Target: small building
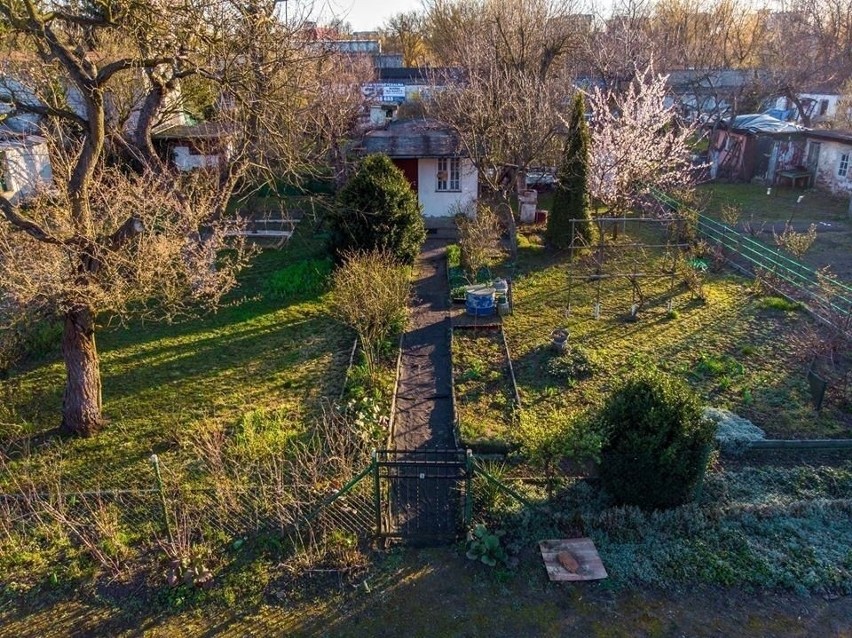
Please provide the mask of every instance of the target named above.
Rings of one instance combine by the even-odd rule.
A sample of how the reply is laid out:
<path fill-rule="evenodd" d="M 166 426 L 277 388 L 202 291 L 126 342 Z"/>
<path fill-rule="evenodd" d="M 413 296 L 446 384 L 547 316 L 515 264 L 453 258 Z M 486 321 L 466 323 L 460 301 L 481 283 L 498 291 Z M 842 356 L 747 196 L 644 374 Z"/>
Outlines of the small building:
<path fill-rule="evenodd" d="M 809 118 L 811 125 L 816 125 L 834 120 L 838 113 L 838 109 L 841 98 L 839 87 L 829 86 L 815 87 L 809 90 L 798 93 L 797 98 L 802 107 L 804 113 L 800 113 L 793 100 L 788 97 L 778 97 L 773 106 L 766 114 L 789 121 L 801 122 L 803 114 Z"/>
<path fill-rule="evenodd" d="M 852 194 L 852 131 L 830 130 L 812 130 L 805 133 L 807 165 L 815 174 L 815 185 L 820 188 L 836 195 L 847 195 Z"/>
<path fill-rule="evenodd" d="M 684 118 L 689 121 L 704 121 L 728 114 L 734 104 L 741 102 L 744 95 L 763 82 L 766 74 L 760 70 L 728 69 L 686 69 L 671 71 L 667 76 L 668 97 L 666 106 L 676 105 Z"/>
<path fill-rule="evenodd" d="M 711 177 L 731 179 L 737 181 L 749 181 L 756 179 L 768 184 L 776 184 L 788 178 L 792 186 L 800 179 L 811 185 L 806 165 L 804 133 L 806 129 L 794 124 L 782 121 L 765 114 L 744 114 L 729 120 L 722 120 L 713 131 L 710 142 Z"/>
<path fill-rule="evenodd" d="M 461 211 L 467 211 L 478 199 L 478 173 L 474 164 L 463 150 L 457 137 L 449 128 L 434 120 L 424 119 L 391 121 L 385 128 L 368 131 L 364 136 L 357 150 L 362 155 L 381 153 L 388 155 L 397 167 L 401 169 L 417 195 L 425 218 L 437 218 L 451 216 Z"/>
<path fill-rule="evenodd" d="M 175 126 L 157 131 L 152 135 L 152 139 L 162 158 L 171 163 L 179 170 L 188 171 L 199 168 L 216 167 L 228 149 L 227 136 L 228 131 L 224 125 L 214 122 L 203 122 L 198 124 L 187 126 Z"/>
<path fill-rule="evenodd" d="M 34 135 L 18 134 L 8 131 L 0 130 L 0 191 L 4 197 L 14 204 L 40 190 L 52 185 L 53 177 L 46 139 Z"/>

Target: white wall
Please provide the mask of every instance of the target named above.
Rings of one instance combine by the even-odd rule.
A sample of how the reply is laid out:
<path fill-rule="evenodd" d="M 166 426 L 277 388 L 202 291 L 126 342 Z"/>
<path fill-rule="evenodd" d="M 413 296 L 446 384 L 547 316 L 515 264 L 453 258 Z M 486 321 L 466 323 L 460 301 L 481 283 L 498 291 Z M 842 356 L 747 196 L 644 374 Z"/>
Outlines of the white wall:
<path fill-rule="evenodd" d="M 423 216 L 428 217 L 440 217 L 453 215 L 477 200 L 478 190 L 478 175 L 473 163 L 468 159 L 461 159 L 460 191 L 448 192 L 437 192 L 437 168 L 438 160 L 434 158 L 421 158 L 418 162 L 418 198 L 423 208 Z"/>
<path fill-rule="evenodd" d="M 0 144 L 0 153 L 5 154 L 5 161 L 0 167 L 5 177 L 5 181 L 8 189 L 4 194 L 8 199 L 15 202 L 30 195 L 38 189 L 46 187 L 52 184 L 52 171 L 46 143 L 6 142 Z"/>
<path fill-rule="evenodd" d="M 212 154 L 208 155 L 191 153 L 190 148 L 186 146 L 177 146 L 172 149 L 175 166 L 182 171 L 189 171 L 196 168 L 213 167 L 217 166 L 219 162 L 219 158 L 218 154 Z"/>
<path fill-rule="evenodd" d="M 820 152 L 818 162 L 816 178 L 817 185 L 837 195 L 852 193 L 852 144 L 825 140 L 809 140 L 809 145 L 815 142 L 820 142 Z M 850 165 L 846 177 L 838 176 L 838 170 L 840 158 L 843 153 L 850 153 Z"/>
<path fill-rule="evenodd" d="M 814 121 L 830 120 L 834 118 L 837 112 L 837 105 L 841 95 L 835 94 L 803 93 L 798 95 L 800 100 L 813 100 L 817 103 L 813 107 L 811 116 Z M 792 101 L 785 97 L 780 97 L 776 99 L 775 106 L 779 109 L 785 109 L 794 108 Z M 819 112 L 823 100 L 827 101 L 827 112 L 821 116 Z"/>

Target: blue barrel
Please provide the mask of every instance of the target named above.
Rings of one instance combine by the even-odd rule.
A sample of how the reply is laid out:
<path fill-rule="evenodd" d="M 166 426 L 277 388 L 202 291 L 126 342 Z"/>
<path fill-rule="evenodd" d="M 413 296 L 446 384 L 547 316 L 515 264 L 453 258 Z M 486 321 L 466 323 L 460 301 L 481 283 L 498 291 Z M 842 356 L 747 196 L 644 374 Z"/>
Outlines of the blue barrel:
<path fill-rule="evenodd" d="M 479 286 L 471 286 L 466 291 L 466 311 L 468 315 L 480 317 L 489 316 L 494 314 L 496 310 L 495 299 L 495 290 L 493 287 Z"/>

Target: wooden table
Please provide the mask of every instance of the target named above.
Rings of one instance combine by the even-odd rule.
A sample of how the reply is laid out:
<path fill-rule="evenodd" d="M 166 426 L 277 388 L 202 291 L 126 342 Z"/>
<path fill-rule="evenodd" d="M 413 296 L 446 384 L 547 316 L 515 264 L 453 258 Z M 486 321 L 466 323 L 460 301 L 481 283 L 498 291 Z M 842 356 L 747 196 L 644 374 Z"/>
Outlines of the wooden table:
<path fill-rule="evenodd" d="M 812 173 L 810 170 L 804 169 L 791 169 L 789 170 L 782 170 L 777 173 L 778 178 L 785 178 L 790 180 L 790 184 L 792 188 L 795 188 L 798 181 L 800 180 L 804 180 L 804 184 L 801 188 L 807 188 L 811 185 Z"/>

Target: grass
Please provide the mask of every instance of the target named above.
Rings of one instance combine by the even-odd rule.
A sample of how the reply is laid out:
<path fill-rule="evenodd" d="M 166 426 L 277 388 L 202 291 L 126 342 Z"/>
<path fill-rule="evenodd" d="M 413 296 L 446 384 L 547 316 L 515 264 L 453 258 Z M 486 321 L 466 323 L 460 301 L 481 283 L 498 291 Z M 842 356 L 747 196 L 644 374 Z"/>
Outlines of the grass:
<path fill-rule="evenodd" d="M 758 184 L 737 184 L 711 183 L 699 188 L 699 193 L 709 196 L 707 212 L 715 217 L 720 215 L 723 206 L 739 206 L 742 212 L 741 221 L 747 221 L 752 214 L 757 220 L 784 221 L 791 219 L 800 221 L 807 220 L 821 221 L 839 224 L 845 224 L 848 220 L 848 201 L 814 189 L 805 191 L 780 187 L 772 187 L 771 194 L 766 194 L 767 186 Z M 802 202 L 798 202 L 799 196 L 804 196 Z"/>
<path fill-rule="evenodd" d="M 327 296 L 313 280 L 306 295 L 281 294 L 276 282 L 304 259 L 322 258 L 324 250 L 322 240 L 312 236 L 307 225 L 284 250 L 260 253 L 224 307 L 215 314 L 171 324 L 135 324 L 103 330 L 97 335 L 103 381 L 104 412 L 111 422 L 102 433 L 90 439 L 56 439 L 64 379 L 64 367 L 57 357 L 18 370 L 1 383 L 4 400 L 0 409 L 1 439 L 37 436 L 39 444 L 33 462 L 56 463 L 61 451 L 61 462 L 67 466 L 69 480 L 81 485 L 128 486 L 151 481 L 147 457 L 156 451 L 166 464 L 179 465 L 175 432 L 186 433 L 213 420 L 232 426 L 254 409 L 285 411 L 293 422 L 305 428 L 317 411 L 322 397 L 340 393 L 352 338 L 327 313 Z"/>
<path fill-rule="evenodd" d="M 767 296 L 762 298 L 758 302 L 758 307 L 763 310 L 771 310 L 779 312 L 796 312 L 804 309 L 804 305 L 800 302 L 792 301 L 783 297 L 773 296 Z"/>
<path fill-rule="evenodd" d="M 336 477 L 351 478 L 346 463 L 366 462 L 363 446 L 385 444 L 398 337 L 390 340 L 373 375 L 357 359 L 349 366 L 354 335 L 331 316 L 327 281 L 331 265 L 325 254 L 324 238 L 304 223 L 284 249 L 260 253 L 218 313 L 170 324 L 140 324 L 102 329 L 98 335 L 107 428 L 90 439 L 65 439 L 56 434 L 64 377 L 57 351 L 45 353 L 43 347 L 0 385 L 0 448 L 12 457 L 0 466 L 0 513 L 0 550 L 0 606 L 69 598 L 76 590 L 96 595 L 104 588 L 135 588 L 126 607 L 134 614 L 144 606 L 168 614 L 184 606 L 224 608 L 259 594 L 282 560 L 302 560 L 282 530 L 327 492 L 340 488 Z M 165 587 L 166 552 L 200 559 L 216 573 L 216 585 L 210 592 L 189 586 Z M 55 514 L 41 502 L 6 500 L 4 494 L 24 494 L 31 485 L 50 494 L 86 491 L 89 496 L 69 495 Z M 321 467 L 287 462 L 297 458 L 294 443 L 307 441 L 319 430 L 325 447 L 312 443 L 311 455 L 319 449 L 331 459 Z M 149 457 L 157 454 L 165 485 L 165 506 L 158 499 L 157 480 Z M 164 515 L 176 529 L 177 543 L 166 533 Z M 120 576 L 110 576 L 108 561 L 120 562 Z M 34 510 L 45 518 L 39 523 L 26 513 Z M 311 472 L 312 481 L 299 480 L 299 472 Z"/>
<path fill-rule="evenodd" d="M 365 566 L 340 572 L 314 572 L 298 577 L 277 568 L 270 554 L 240 561 L 198 600 L 186 599 L 168 611 L 106 589 L 91 597 L 73 592 L 43 596 L 40 606 L 0 605 L 0 636 L 73 635 L 133 635 L 142 627 L 151 636 L 218 633 L 247 634 L 366 636 L 404 633 L 413 636 L 486 635 L 490 636 L 565 635 L 567 628 L 578 635 L 603 636 L 741 634 L 784 636 L 816 635 L 844 636 L 852 598 L 831 599 L 852 588 L 852 529 L 847 525 L 852 494 L 852 465 L 849 460 L 801 467 L 717 467 L 708 477 L 698 502 L 674 510 L 650 513 L 611 506 L 592 480 L 575 480 L 563 484 L 552 509 L 557 512 L 553 533 L 591 535 L 610 576 L 606 580 L 579 584 L 549 583 L 536 544 L 546 530 L 531 522 L 538 516 L 527 509 L 517 513 L 513 540 L 504 540 L 518 565 L 492 569 L 464 558 L 464 548 L 395 549 L 374 555 Z M 778 590 L 799 591 L 798 597 Z"/>
<path fill-rule="evenodd" d="M 794 604 L 774 606 L 742 592 L 743 588 L 841 593 L 852 588 L 849 521 L 852 468 L 847 460 L 835 467 L 758 468 L 717 465 L 696 504 L 654 515 L 612 506 L 592 481 L 569 481 L 556 501 L 555 533 L 592 535 L 613 578 L 582 589 L 547 583 L 534 545 L 546 528 L 531 527 L 528 510 L 512 520 L 519 568 L 485 571 L 448 549 L 427 553 L 394 551 L 376 559 L 378 566 L 311 572 L 299 578 L 281 564 L 281 537 L 259 534 L 233 539 L 225 529 L 213 530 L 200 545 L 218 560 L 215 587 L 210 591 L 162 587 L 160 564 L 151 559 L 149 579 L 161 582 L 158 589 L 133 580 L 95 579 L 96 570 L 67 539 L 57 542 L 43 529 L 0 560 L 0 635 L 134 633 L 141 627 L 155 635 L 204 632 L 369 635 L 410 627 L 412 634 L 562 635 L 570 625 L 584 635 L 700 634 L 711 617 L 720 632 L 734 634 L 746 625 L 754 635 L 781 635 L 803 606 L 822 604 L 822 599 L 794 599 Z M 61 440 L 53 433 L 61 400 L 62 367 L 54 355 L 31 362 L 2 382 L 3 441 L 32 434 L 29 470 L 36 476 L 61 470 L 70 487 L 152 487 L 149 453 L 159 454 L 172 482 L 193 484 L 200 472 L 187 445 L 205 432 L 224 433 L 238 449 L 276 461 L 289 440 L 309 428 L 325 396 L 337 397 L 342 390 L 352 337 L 327 315 L 327 295 L 312 276 L 303 290 L 279 275 L 299 263 L 324 257 L 320 241 L 300 231 L 284 251 L 263 253 L 219 314 L 171 325 L 135 325 L 105 330 L 100 335 L 106 411 L 113 421 L 101 435 L 89 440 Z M 774 436 L 837 436 L 848 432 L 848 414 L 831 404 L 818 417 L 809 406 L 805 376 L 788 343 L 809 319 L 805 313 L 779 311 L 736 276 L 712 275 L 705 284 L 706 303 L 679 287 L 671 298 L 665 282 L 645 288 L 649 300 L 634 324 L 623 321 L 631 291 L 622 280 L 605 283 L 603 319 L 591 320 L 591 281 L 576 288 L 567 317 L 566 255 L 550 254 L 533 234 L 522 251 L 514 286 L 515 314 L 505 322 L 526 409 L 538 413 L 585 411 L 596 406 L 617 380 L 634 369 L 656 364 L 686 378 L 708 402 L 746 415 Z M 498 333 L 454 332 L 454 372 L 466 440 L 498 444 L 510 441 L 514 422 L 504 356 Z M 156 499 L 139 504 L 145 524 L 112 536 L 115 554 L 146 533 L 159 515 Z M 558 357 L 547 346 L 552 328 L 570 327 L 572 350 Z M 731 605 L 716 599 L 720 587 L 734 586 L 731 599 L 755 605 L 731 620 Z M 356 400 L 373 392 L 354 368 L 347 397 Z M 661 589 L 710 585 L 709 594 L 659 593 Z M 691 620 L 672 625 L 672 608 Z M 800 631 L 829 635 L 828 630 L 810 625 Z M 274 290 L 277 275 L 287 288 L 283 295 Z M 423 612 L 439 606 L 446 614 Z"/>
<path fill-rule="evenodd" d="M 546 414 L 553 409 L 578 414 L 595 408 L 618 380 L 636 369 L 653 365 L 686 379 L 707 404 L 726 408 L 751 420 L 773 438 L 847 437 L 852 435 L 852 416 L 841 400 L 831 402 L 818 414 L 813 410 L 805 373 L 807 363 L 797 359 L 793 342 L 811 320 L 804 312 L 779 311 L 780 302 L 755 295 L 747 280 L 727 273 L 710 273 L 703 284 L 706 301 L 699 300 L 678 282 L 672 291 L 668 277 L 642 281 L 646 301 L 636 322 L 626 321 L 633 299 L 631 285 L 623 278 L 577 280 L 572 287 L 570 315 L 567 272 L 594 274 L 593 265 L 580 258 L 572 267 L 566 254 L 555 254 L 538 247 L 540 240 L 532 234 L 525 249 L 521 247 L 517 278 L 513 281 L 514 312 L 504 323 L 524 409 Z M 567 326 L 571 332 L 570 343 L 580 345 L 596 362 L 594 373 L 569 387 L 555 386 L 552 378 L 545 373 L 550 357 L 548 346 L 552 329 Z M 619 268 L 659 273 L 661 256 L 649 251 L 635 265 L 627 256 Z M 600 283 L 602 312 L 600 321 L 593 318 L 593 306 Z M 610 260 L 607 272 L 617 271 Z M 670 300 L 673 312 L 666 307 Z"/>
<path fill-rule="evenodd" d="M 480 451 L 506 451 L 510 446 L 507 435 L 515 421 L 515 404 L 502 337 L 497 330 L 454 330 L 452 343 L 453 375 L 457 415 L 462 445 Z"/>
<path fill-rule="evenodd" d="M 849 199 L 841 199 L 814 189 L 805 191 L 780 187 L 773 187 L 770 195 L 766 195 L 767 187 L 755 184 L 731 184 L 713 183 L 699 188 L 699 194 L 707 198 L 707 215 L 721 219 L 723 209 L 732 207 L 740 209 L 739 225 L 749 224 L 760 240 L 771 246 L 776 246 L 771 231 L 782 232 L 786 221 L 791 219 L 797 231 L 802 232 L 811 224 L 816 224 L 817 237 L 812 247 L 800 260 L 814 268 L 829 267 L 834 275 L 845 281 L 852 281 L 852 253 L 848 250 L 852 236 L 852 224 L 848 212 Z"/>

